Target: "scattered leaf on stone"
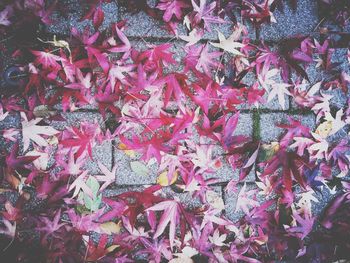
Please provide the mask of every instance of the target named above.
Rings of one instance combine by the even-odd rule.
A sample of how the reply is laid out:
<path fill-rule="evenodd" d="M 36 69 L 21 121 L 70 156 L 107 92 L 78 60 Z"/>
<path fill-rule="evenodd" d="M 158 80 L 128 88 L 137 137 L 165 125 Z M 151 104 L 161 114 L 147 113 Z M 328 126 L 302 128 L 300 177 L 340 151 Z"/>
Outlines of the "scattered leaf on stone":
<path fill-rule="evenodd" d="M 144 176 L 149 174 L 149 172 L 150 172 L 148 167 L 143 163 L 139 161 L 132 161 L 131 163 L 130 161 L 130 166 L 132 171 L 136 173 L 137 175 Z"/>

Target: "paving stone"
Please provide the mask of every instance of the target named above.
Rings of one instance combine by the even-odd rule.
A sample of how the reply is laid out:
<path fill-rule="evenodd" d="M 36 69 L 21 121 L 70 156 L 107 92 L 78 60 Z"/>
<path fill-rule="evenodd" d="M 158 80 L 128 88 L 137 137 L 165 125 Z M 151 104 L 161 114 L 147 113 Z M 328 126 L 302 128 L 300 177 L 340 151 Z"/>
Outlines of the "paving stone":
<path fill-rule="evenodd" d="M 64 0 L 66 7 L 67 5 L 68 14 L 65 15 L 68 17 L 61 17 L 58 13 L 54 13 L 53 16 L 54 23 L 53 23 L 47 27 L 47 32 L 54 34 L 63 35 L 68 35 L 71 33 L 71 29 L 74 27 L 78 29 L 81 32 L 87 27 L 92 30 L 93 28 L 91 20 L 80 21 L 83 14 L 82 5 L 76 0 Z M 111 24 L 119 21 L 118 8 L 117 4 L 114 2 L 109 3 L 102 3 L 102 10 L 104 11 L 105 15 L 104 21 L 102 25 L 99 30 L 104 30 L 109 28 Z"/>
<path fill-rule="evenodd" d="M 166 25 L 164 22 L 156 20 L 145 13 L 145 12 L 141 11 L 137 13 L 130 13 L 126 11 L 124 7 L 120 7 L 120 20 L 127 20 L 127 26 L 124 32 L 126 36 L 137 37 L 146 37 L 163 38 L 170 39 L 174 37 L 174 34 L 168 30 L 167 31 Z M 178 35 L 187 35 L 187 29 L 180 22 L 178 29 Z"/>
<path fill-rule="evenodd" d="M 268 25 L 262 25 L 260 31 L 260 39 L 264 39 L 266 41 L 277 41 L 297 35 L 306 35 L 313 31 L 319 22 L 317 11 L 317 1 L 313 0 L 297 0 L 297 9 L 295 13 L 287 4 L 284 8 L 284 13 L 277 10 L 274 13 L 277 23 L 272 23 Z"/>
<path fill-rule="evenodd" d="M 20 129 L 21 127 L 21 121 L 20 114 L 18 113 L 10 113 L 4 120 L 0 121 L 0 146 L 0 152 L 3 150 L 9 150 L 10 148 L 13 144 L 12 142 L 7 142 L 5 138 L 2 135 L 4 130 L 10 129 L 11 128 Z M 20 138 L 18 139 L 21 139 L 21 135 L 16 135 Z"/>
<path fill-rule="evenodd" d="M 158 172 L 157 173 L 158 168 L 158 164 L 154 163 L 150 165 L 140 159 L 141 156 L 135 152 L 135 156 L 131 157 L 132 156 L 126 154 L 123 150 L 117 149 L 120 142 L 119 139 L 115 139 L 114 156 L 114 163 L 117 165 L 116 182 L 117 185 L 147 185 L 156 184 Z M 131 168 L 130 162 L 134 162 L 132 161 L 137 161 L 142 163 L 149 168 L 149 174 L 142 175 L 135 173 Z"/>
<path fill-rule="evenodd" d="M 332 108 L 339 109 L 343 108 L 347 105 L 347 101 L 350 97 L 350 91 L 346 94 L 339 88 L 335 89 L 323 90 L 322 92 L 326 94 L 332 95 L 334 97 L 330 101 L 330 107 Z M 333 75 L 326 72 L 322 69 L 320 67 L 316 68 L 316 61 L 306 68 L 306 72 L 310 80 L 310 85 L 306 88 L 309 88 L 316 83 L 320 81 L 326 80 L 332 77 Z M 340 70 L 350 75 L 350 67 L 349 63 L 347 59 L 347 55 L 348 49 L 342 48 L 338 48 L 340 49 L 335 49 L 333 54 L 331 58 L 331 63 L 337 63 Z M 301 107 L 295 103 L 293 99 L 291 99 L 291 108 L 297 109 Z M 318 57 L 315 55 L 313 58 L 315 61 Z M 350 88 L 350 85 L 347 86 Z"/>
<path fill-rule="evenodd" d="M 95 146 L 92 151 L 92 156 L 93 156 L 92 160 L 88 157 L 84 166 L 87 169 L 93 174 L 102 174 L 96 162 L 99 161 L 103 164 L 109 169 L 111 170 L 112 166 L 112 141 L 104 141 L 104 142 Z M 92 122 L 97 121 L 102 129 L 105 129 L 105 124 L 100 114 L 95 112 L 74 112 L 72 113 L 62 113 L 63 118 L 65 118 L 65 121 L 53 121 L 50 125 L 59 130 L 63 130 L 70 126 L 74 126 L 78 127 L 82 121 L 87 121 Z"/>
<path fill-rule="evenodd" d="M 284 132 L 285 130 L 276 126 L 277 124 L 282 123 L 288 123 L 288 113 L 266 113 L 260 115 L 260 136 L 262 141 L 265 142 L 277 141 Z M 316 126 L 315 121 L 315 116 L 312 114 L 308 114 L 304 115 L 289 115 L 293 118 L 301 121 L 303 125 L 307 126 L 312 130 L 314 130 Z"/>
<path fill-rule="evenodd" d="M 18 113 L 9 113 L 7 117 L 4 120 L 0 121 L 0 130 L 3 130 L 13 128 L 20 128 L 21 126 L 21 121 L 20 114 Z"/>

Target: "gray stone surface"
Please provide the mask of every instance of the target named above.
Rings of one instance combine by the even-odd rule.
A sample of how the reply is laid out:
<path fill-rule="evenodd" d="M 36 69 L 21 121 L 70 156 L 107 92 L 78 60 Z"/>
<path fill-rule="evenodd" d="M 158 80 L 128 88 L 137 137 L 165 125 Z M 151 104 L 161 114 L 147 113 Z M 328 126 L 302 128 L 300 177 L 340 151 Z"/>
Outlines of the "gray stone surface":
<path fill-rule="evenodd" d="M 277 141 L 284 132 L 284 129 L 275 126 L 278 124 L 283 123 L 288 123 L 288 115 L 287 113 L 266 113 L 260 115 L 260 132 L 261 140 L 264 142 L 268 142 Z M 312 130 L 315 128 L 315 116 L 312 114 L 308 114 L 304 115 L 289 115 L 293 118 L 302 122 L 302 124 L 308 127 Z"/>
<path fill-rule="evenodd" d="M 91 20 L 87 20 L 81 21 L 83 13 L 83 8 L 77 0 L 63 0 L 64 4 L 67 6 L 68 14 L 65 14 L 66 17 L 62 17 L 59 13 L 54 13 L 53 18 L 54 22 L 47 27 L 47 32 L 60 35 L 68 35 L 71 33 L 71 29 L 74 27 L 78 29 L 81 33 L 87 26 L 91 31 L 93 28 Z M 118 13 L 118 7 L 116 3 L 112 1 L 111 3 L 106 3 L 102 4 L 102 8 L 105 14 L 105 18 L 100 30 L 108 29 L 112 23 L 120 21 Z"/>
<path fill-rule="evenodd" d="M 7 141 L 2 135 L 5 130 L 13 128 L 16 129 L 20 129 L 21 127 L 21 121 L 20 114 L 18 113 L 11 113 L 2 121 L 0 121 L 0 151 L 5 150 L 9 150 L 9 149 L 13 143 L 11 142 L 7 142 Z M 20 138 L 18 139 L 21 140 L 21 133 L 20 131 L 16 138 Z"/>
<path fill-rule="evenodd" d="M 175 35 L 166 28 L 166 24 L 164 22 L 156 20 L 145 13 L 145 12 L 141 11 L 137 13 L 133 14 L 126 11 L 124 7 L 120 7 L 120 20 L 127 20 L 127 27 L 124 33 L 128 36 L 135 37 L 151 37 L 169 39 L 173 38 Z M 180 22 L 178 29 L 178 35 L 187 35 L 187 29 Z"/>
<path fill-rule="evenodd" d="M 114 148 L 114 162 L 118 167 L 116 175 L 116 185 L 142 185 L 155 184 L 157 179 L 157 165 L 151 165 L 147 174 L 142 175 L 138 174 L 131 169 L 130 162 L 135 161 L 141 161 L 137 158 L 132 158 L 123 151 L 116 148 Z M 141 162 L 147 166 L 147 162 Z"/>
<path fill-rule="evenodd" d="M 278 41 L 282 39 L 291 37 L 297 35 L 307 35 L 312 32 L 319 22 L 317 11 L 317 1 L 313 0 L 297 0 L 297 9 L 295 14 L 290 7 L 283 2 L 284 6 L 284 13 L 277 10 L 274 13 L 277 23 L 272 23 L 269 25 L 262 25 L 260 31 L 260 39 L 264 39 L 266 41 Z"/>
<path fill-rule="evenodd" d="M 21 126 L 21 121 L 20 114 L 18 113 L 11 113 L 2 121 L 0 121 L 0 130 L 3 130 L 13 128 L 20 128 Z"/>

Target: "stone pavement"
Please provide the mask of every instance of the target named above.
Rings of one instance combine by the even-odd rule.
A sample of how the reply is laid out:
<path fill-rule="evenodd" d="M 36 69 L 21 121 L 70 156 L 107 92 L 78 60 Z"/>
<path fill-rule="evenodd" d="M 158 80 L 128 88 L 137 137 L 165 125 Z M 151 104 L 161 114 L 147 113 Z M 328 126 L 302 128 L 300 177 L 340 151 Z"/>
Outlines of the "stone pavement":
<path fill-rule="evenodd" d="M 287 122 L 287 116 L 292 116 L 311 128 L 315 128 L 315 117 L 312 112 L 302 111 L 289 101 L 284 111 L 279 105 L 276 99 L 270 103 L 263 104 L 259 109 L 243 107 L 236 133 L 250 135 L 267 143 L 277 141 L 283 130 L 274 126 L 276 123 Z M 293 11 L 287 6 L 283 12 L 278 11 L 274 13 L 277 23 L 263 26 L 257 32 L 248 25 L 251 30 L 250 36 L 253 40 L 264 39 L 269 45 L 273 46 L 281 40 L 300 34 L 304 35 L 311 34 L 319 22 L 317 5 L 315 0 L 299 0 L 297 10 Z M 154 20 L 142 12 L 134 14 L 127 13 L 123 7 L 118 7 L 116 2 L 102 5 L 106 15 L 103 28 L 107 28 L 112 23 L 127 18 L 127 27 L 126 34 L 132 42 L 141 48 L 145 46 L 145 42 L 151 44 L 170 42 L 175 45 L 175 56 L 177 60 L 184 56 L 181 48 L 185 43 L 167 32 L 161 23 Z M 85 165 L 94 175 L 100 172 L 96 162 L 100 161 L 110 169 L 114 164 L 118 165 L 116 176 L 116 183 L 113 188 L 105 191 L 106 196 L 132 189 L 141 189 L 147 185 L 156 184 L 156 167 L 151 167 L 148 176 L 141 176 L 133 172 L 129 162 L 137 160 L 137 157 L 131 157 L 116 148 L 117 142 L 109 142 L 95 148 L 93 156 L 95 160 Z M 212 188 L 222 198 L 225 204 L 225 212 L 227 217 L 233 220 L 237 220 L 241 214 L 234 213 L 237 194 L 227 194 L 224 189 L 228 181 L 238 176 L 238 172 L 233 172 L 229 167 L 225 165 L 215 173 L 209 176 L 218 178 L 219 182 Z M 70 12 L 67 18 L 61 18 L 57 15 L 55 24 L 47 28 L 48 32 L 60 35 L 68 35 L 71 27 L 76 27 L 80 30 L 91 23 L 88 21 L 78 22 L 81 15 L 81 8 L 74 0 L 66 1 Z M 102 118 L 93 106 L 80 112 L 65 114 L 68 124 L 77 125 L 82 119 L 103 122 Z M 175 193 L 169 186 L 164 193 L 167 196 L 177 196 L 190 207 L 201 205 L 199 201 L 186 194 Z M 10 116 L 0 123 L 0 128 L 20 126 L 18 116 Z M 336 94 L 331 102 L 333 108 L 340 108 L 345 102 L 346 94 Z M 312 83 L 322 79 L 322 76 L 314 66 L 307 70 Z M 255 169 L 246 179 L 248 189 L 256 187 L 255 180 Z M 336 53 L 336 59 L 341 63 L 346 60 L 346 50 L 338 49 Z M 228 36 L 232 31 L 229 24 L 214 27 Z M 206 34 L 204 39 L 216 41 L 217 35 L 216 29 Z M 321 211 L 325 203 L 321 201 L 315 207 L 315 211 Z M 51 123 L 58 129 L 67 123 Z M 181 27 L 179 34 L 186 34 L 186 29 Z M 247 83 L 254 82 L 255 78 L 247 79 Z M 108 121 L 102 126 L 111 125 Z M 322 200 L 328 199 L 326 194 Z"/>

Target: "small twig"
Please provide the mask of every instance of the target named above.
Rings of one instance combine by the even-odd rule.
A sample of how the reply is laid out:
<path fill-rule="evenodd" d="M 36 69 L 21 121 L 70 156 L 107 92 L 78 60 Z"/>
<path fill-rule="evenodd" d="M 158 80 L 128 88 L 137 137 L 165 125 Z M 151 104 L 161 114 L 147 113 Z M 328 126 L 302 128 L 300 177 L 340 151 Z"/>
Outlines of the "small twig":
<path fill-rule="evenodd" d="M 4 39 L 0 40 L 0 44 L 1 43 L 5 42 L 14 38 L 14 35 L 11 36 Z"/>
<path fill-rule="evenodd" d="M 325 19 L 325 17 L 320 20 L 320 21 L 313 30 L 314 33 L 323 22 Z"/>

